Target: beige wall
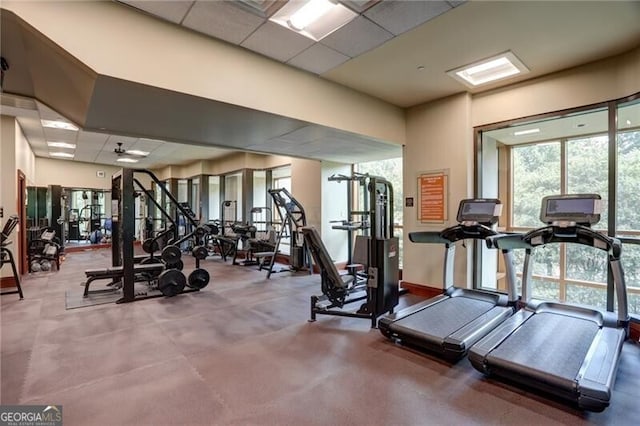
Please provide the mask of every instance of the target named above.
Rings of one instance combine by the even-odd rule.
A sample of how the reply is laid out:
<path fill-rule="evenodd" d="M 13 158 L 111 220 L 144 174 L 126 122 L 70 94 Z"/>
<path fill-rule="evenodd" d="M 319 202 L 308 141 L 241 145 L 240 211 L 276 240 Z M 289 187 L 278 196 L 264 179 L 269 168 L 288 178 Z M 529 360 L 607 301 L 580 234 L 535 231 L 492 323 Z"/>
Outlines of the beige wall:
<path fill-rule="evenodd" d="M 404 246 L 404 280 L 439 288 L 442 284 L 443 248 L 414 244 L 408 241 L 408 232 L 440 229 L 453 223 L 459 201 L 464 197 L 473 195 L 474 167 L 473 160 L 473 127 L 617 99 L 640 92 L 640 48 L 625 54 L 512 86 L 477 95 L 459 95 L 407 109 L 407 140 L 404 159 L 404 185 L 405 197 L 417 197 L 416 179 L 421 171 L 446 170 L 450 176 L 449 195 L 449 220 L 446 224 L 429 226 L 418 223 L 416 208 L 404 208 L 405 237 Z M 458 284 L 469 283 L 471 267 L 470 257 L 466 256 L 464 248 L 459 247 L 457 255 L 462 264 L 456 266 L 456 280 Z"/>
<path fill-rule="evenodd" d="M 292 184 L 291 193 L 304 207 L 307 218 L 307 225 L 316 227 L 322 233 L 322 214 L 321 207 L 322 203 L 321 196 L 322 192 L 321 183 L 322 172 L 321 171 L 321 162 L 316 160 L 292 159 L 291 164 L 291 178 Z M 324 200 L 328 202 L 331 200 Z"/>
<path fill-rule="evenodd" d="M 0 229 L 4 226 L 8 217 L 18 213 L 17 198 L 17 170 L 21 170 L 25 174 L 28 184 L 34 180 L 34 155 L 26 139 L 20 126 L 13 116 L 0 116 L 0 205 L 3 209 L 3 216 L 0 220 Z M 11 249 L 16 257 L 20 250 L 19 243 L 19 228 L 16 228 L 11 238 L 12 244 Z M 0 276 L 11 276 L 10 268 L 1 268 Z"/>
<path fill-rule="evenodd" d="M 506 89 L 500 89 L 473 96 L 472 109 L 472 125 L 477 126 L 571 108 L 593 104 L 624 97 L 640 91 L 640 47 L 622 55 L 563 71 L 522 83 Z"/>
<path fill-rule="evenodd" d="M 17 196 L 16 188 L 17 184 L 16 161 L 15 140 L 17 124 L 13 117 L 5 116 L 1 116 L 0 127 L 0 204 L 4 211 L 4 216 L 1 220 L 3 225 L 8 217 L 17 213 L 17 208 L 16 204 Z"/>
<path fill-rule="evenodd" d="M 118 167 L 99 164 L 76 162 L 39 157 L 35 158 L 35 181 L 37 186 L 58 185 L 66 187 L 102 189 L 111 189 L 111 176 L 121 169 Z M 104 171 L 105 177 L 101 178 L 97 177 L 97 171 Z"/>
<path fill-rule="evenodd" d="M 442 267 L 444 247 L 412 243 L 408 241 L 408 233 L 415 231 L 435 231 L 455 223 L 458 201 L 472 194 L 471 174 L 473 155 L 473 136 L 470 124 L 471 97 L 467 94 L 460 94 L 431 103 L 409 109 L 407 113 L 407 142 L 404 153 L 404 168 L 403 175 L 404 197 L 413 197 L 415 207 L 404 207 L 404 222 L 403 279 L 409 282 L 437 287 L 442 286 Z M 418 221 L 418 207 L 417 178 L 422 172 L 444 171 L 448 176 L 448 221 L 443 224 L 424 224 Z M 466 266 L 464 249 L 457 252 L 456 277 L 458 283 L 464 283 Z"/>
<path fill-rule="evenodd" d="M 298 119 L 401 144 L 406 140 L 403 110 L 382 101 L 317 77 L 310 73 L 293 68 L 242 48 L 228 44 L 133 11 L 114 2 L 46 2 L 2 1 L 2 7 L 13 11 L 63 48 L 98 73 L 132 81 Z M 101 46 L 97 55 L 96 46 Z"/>
<path fill-rule="evenodd" d="M 33 185 L 35 181 L 35 156 L 19 124 L 16 122 L 15 131 L 15 148 L 16 168 L 22 171 L 25 175 L 27 181 L 27 185 Z"/>

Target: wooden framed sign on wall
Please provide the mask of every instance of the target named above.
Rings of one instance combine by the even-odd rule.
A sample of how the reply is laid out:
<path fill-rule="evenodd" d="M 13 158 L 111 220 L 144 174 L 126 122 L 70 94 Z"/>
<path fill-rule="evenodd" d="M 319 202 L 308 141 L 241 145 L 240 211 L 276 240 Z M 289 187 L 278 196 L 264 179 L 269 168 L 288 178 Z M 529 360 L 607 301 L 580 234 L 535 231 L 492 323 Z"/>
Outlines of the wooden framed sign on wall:
<path fill-rule="evenodd" d="M 427 172 L 421 173 L 418 177 L 418 220 L 423 223 L 444 223 L 448 218 L 448 176 L 446 172 L 441 171 L 435 172 Z"/>

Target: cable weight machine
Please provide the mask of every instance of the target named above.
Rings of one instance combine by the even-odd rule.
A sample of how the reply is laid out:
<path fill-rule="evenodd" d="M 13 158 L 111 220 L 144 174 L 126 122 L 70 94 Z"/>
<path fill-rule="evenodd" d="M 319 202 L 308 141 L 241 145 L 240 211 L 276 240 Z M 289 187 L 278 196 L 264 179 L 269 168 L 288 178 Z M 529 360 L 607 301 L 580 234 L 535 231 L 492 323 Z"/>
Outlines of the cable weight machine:
<path fill-rule="evenodd" d="M 376 327 L 378 317 L 387 312 L 392 313 L 399 300 L 399 240 L 394 235 L 393 212 L 393 188 L 390 182 L 381 177 L 355 173 L 350 176 L 340 175 L 330 176 L 329 181 L 348 183 L 348 218 L 332 228 L 348 231 L 348 265 L 352 270 L 350 276 L 340 275 L 315 229 L 306 227 L 302 229 L 306 242 L 310 249 L 315 261 L 321 269 L 321 280 L 322 296 L 311 296 L 311 321 L 316 321 L 316 315 L 334 315 L 370 319 L 372 327 Z M 352 261 L 354 232 L 361 232 L 360 238 L 364 237 L 366 252 L 365 278 L 359 279 Z M 352 186 L 358 185 L 362 196 L 361 205 L 357 210 L 353 208 Z M 358 302 L 363 302 L 357 311 L 353 312 L 343 310 L 344 306 Z"/>

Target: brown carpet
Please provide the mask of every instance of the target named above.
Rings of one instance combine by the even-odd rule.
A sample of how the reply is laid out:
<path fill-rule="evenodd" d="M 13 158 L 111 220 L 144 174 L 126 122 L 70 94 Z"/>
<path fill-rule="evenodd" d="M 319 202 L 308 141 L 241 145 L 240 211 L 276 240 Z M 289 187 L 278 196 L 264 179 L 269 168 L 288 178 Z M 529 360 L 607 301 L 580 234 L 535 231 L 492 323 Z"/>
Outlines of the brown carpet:
<path fill-rule="evenodd" d="M 252 267 L 233 266 L 218 259 L 202 262 L 212 275 L 212 283 L 201 292 L 180 295 L 170 299 L 152 299 L 124 305 L 109 304 L 65 311 L 65 290 L 82 292 L 83 270 L 109 265 L 110 251 L 102 250 L 69 253 L 59 272 L 40 272 L 24 278 L 25 301 L 18 301 L 16 294 L 1 297 L 1 404 L 63 404 L 64 425 L 270 425 L 365 425 L 576 424 L 638 424 L 637 394 L 640 387 L 640 346 L 626 342 L 611 406 L 603 414 L 582 413 L 545 397 L 483 378 L 465 359 L 453 366 L 430 356 L 396 346 L 370 328 L 367 320 L 320 316 L 316 323 L 308 323 L 310 296 L 319 292 L 319 276 L 278 274 L 266 281 L 266 272 Z M 185 256 L 186 272 L 193 268 L 193 260 Z M 418 298 L 404 296 L 403 305 L 415 302 Z"/>

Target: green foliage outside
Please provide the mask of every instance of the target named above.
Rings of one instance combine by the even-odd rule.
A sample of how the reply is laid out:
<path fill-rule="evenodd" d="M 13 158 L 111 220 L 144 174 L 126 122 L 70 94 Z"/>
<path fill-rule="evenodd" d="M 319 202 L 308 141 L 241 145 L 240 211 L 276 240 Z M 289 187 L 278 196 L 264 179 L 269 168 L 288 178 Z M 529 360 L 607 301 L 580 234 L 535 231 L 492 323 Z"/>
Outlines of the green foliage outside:
<path fill-rule="evenodd" d="M 533 284 L 533 296 L 539 298 L 553 300 L 563 299 L 567 302 L 606 307 L 607 254 L 600 250 L 585 246 L 569 245 L 565 248 L 558 246 L 538 249 L 535 254 L 534 275 L 556 278 L 600 283 L 604 286 L 600 288 L 567 282 L 563 298 L 559 282 L 535 278 Z M 544 196 L 561 193 L 561 154 L 562 142 L 549 142 L 533 145 L 517 146 L 512 149 L 513 193 L 513 223 L 514 227 L 535 228 L 543 225 L 539 218 L 541 201 Z M 607 231 L 608 217 L 607 209 L 608 193 L 608 139 L 605 135 L 566 140 L 566 184 L 565 193 L 599 193 L 605 202 L 601 220 L 594 228 L 603 231 Z M 618 175 L 616 216 L 618 236 L 630 231 L 640 232 L 640 131 L 630 131 L 618 134 Z M 625 245 L 623 249 L 623 264 L 627 286 L 633 288 L 629 295 L 630 312 L 640 314 L 640 246 Z M 560 266 L 561 250 L 566 250 L 565 272 L 561 275 Z M 518 263 L 516 268 L 521 268 L 524 254 L 517 254 Z"/>

